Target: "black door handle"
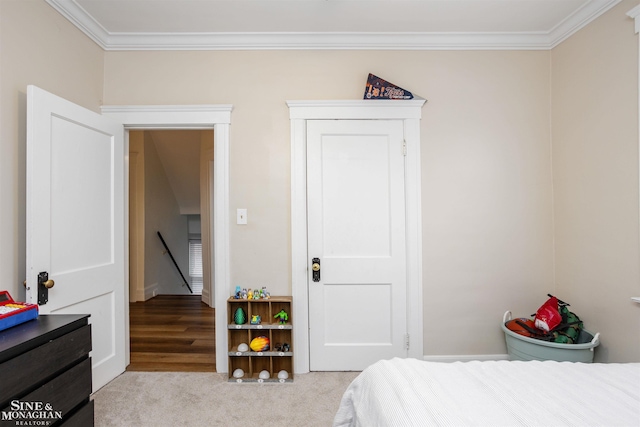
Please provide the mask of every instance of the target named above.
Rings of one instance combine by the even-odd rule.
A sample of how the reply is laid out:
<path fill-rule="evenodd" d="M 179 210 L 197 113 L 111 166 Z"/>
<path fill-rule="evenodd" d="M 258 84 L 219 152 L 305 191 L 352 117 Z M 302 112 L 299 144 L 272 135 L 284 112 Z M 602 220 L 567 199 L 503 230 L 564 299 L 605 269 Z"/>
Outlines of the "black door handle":
<path fill-rule="evenodd" d="M 315 283 L 320 281 L 320 259 L 318 258 L 313 258 L 312 261 L 312 279 Z"/>

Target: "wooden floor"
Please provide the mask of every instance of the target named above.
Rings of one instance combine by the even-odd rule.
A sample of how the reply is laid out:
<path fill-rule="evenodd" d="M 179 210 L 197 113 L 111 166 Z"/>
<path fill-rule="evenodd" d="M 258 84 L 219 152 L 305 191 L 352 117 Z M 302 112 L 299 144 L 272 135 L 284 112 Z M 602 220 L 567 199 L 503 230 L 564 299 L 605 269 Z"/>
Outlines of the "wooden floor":
<path fill-rule="evenodd" d="M 172 371 L 181 372 L 190 371 L 215 372 L 215 310 L 202 302 L 200 295 L 159 295 L 145 302 L 130 303 L 131 364 L 127 367 L 127 371 Z"/>

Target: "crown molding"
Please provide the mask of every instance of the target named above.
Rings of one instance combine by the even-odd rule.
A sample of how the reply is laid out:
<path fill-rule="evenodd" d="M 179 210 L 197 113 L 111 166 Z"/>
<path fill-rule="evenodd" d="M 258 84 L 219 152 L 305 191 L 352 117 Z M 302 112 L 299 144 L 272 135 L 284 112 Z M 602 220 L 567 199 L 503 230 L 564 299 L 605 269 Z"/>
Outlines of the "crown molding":
<path fill-rule="evenodd" d="M 609 0 L 605 1 L 588 3 L 560 23 L 549 32 L 550 39 L 552 40 L 550 48 L 553 48 L 609 10 L 619 3 L 622 0 Z"/>
<path fill-rule="evenodd" d="M 47 0 L 45 1 L 71 22 L 103 49 L 108 51 L 163 50 L 548 50 L 554 47 L 620 2 L 622 0 L 596 0 L 588 3 L 548 32 L 506 32 L 502 33 L 480 32 L 443 32 L 398 33 L 372 32 L 367 33 L 333 32 L 328 33 L 312 32 L 227 33 L 110 33 L 73 0 Z"/>
<path fill-rule="evenodd" d="M 178 33 L 168 34 L 162 33 L 148 34 L 110 34 L 106 39 L 102 39 L 97 43 L 106 50 L 128 51 L 133 50 L 307 50 L 521 50 L 541 50 L 550 49 L 553 43 L 546 34 L 494 33 L 206 33 L 200 34 Z"/>
<path fill-rule="evenodd" d="M 45 0 L 47 3 L 95 42 L 97 44 L 105 50 L 108 50 L 108 39 L 111 34 L 81 7 L 73 0 Z"/>

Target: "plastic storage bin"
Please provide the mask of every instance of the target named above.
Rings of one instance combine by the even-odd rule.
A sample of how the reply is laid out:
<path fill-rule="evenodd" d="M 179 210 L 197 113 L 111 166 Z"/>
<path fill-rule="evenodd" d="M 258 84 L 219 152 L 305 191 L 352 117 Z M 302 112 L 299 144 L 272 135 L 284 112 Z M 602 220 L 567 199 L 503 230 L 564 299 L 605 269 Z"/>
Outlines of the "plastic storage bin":
<path fill-rule="evenodd" d="M 507 349 L 510 360 L 522 360 L 526 361 L 535 360 L 548 360 L 592 363 L 594 354 L 594 350 L 599 344 L 599 333 L 594 334 L 582 329 L 575 344 L 565 344 L 549 342 L 523 336 L 508 329 L 505 325 L 508 321 L 512 319 L 510 311 L 506 311 L 503 317 L 502 328 L 505 334 Z"/>

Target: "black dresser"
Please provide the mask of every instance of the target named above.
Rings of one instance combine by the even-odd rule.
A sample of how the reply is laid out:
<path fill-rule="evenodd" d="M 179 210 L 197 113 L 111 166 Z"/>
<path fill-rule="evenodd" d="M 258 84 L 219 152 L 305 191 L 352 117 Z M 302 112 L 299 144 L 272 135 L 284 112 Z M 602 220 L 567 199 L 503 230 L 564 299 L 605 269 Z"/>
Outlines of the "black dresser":
<path fill-rule="evenodd" d="M 88 323 L 89 315 L 40 315 L 38 318 L 13 327 L 0 332 L 0 426 L 33 425 L 89 427 L 94 425 L 94 408 L 90 396 L 92 389 L 90 352 L 91 348 L 91 327 Z"/>

